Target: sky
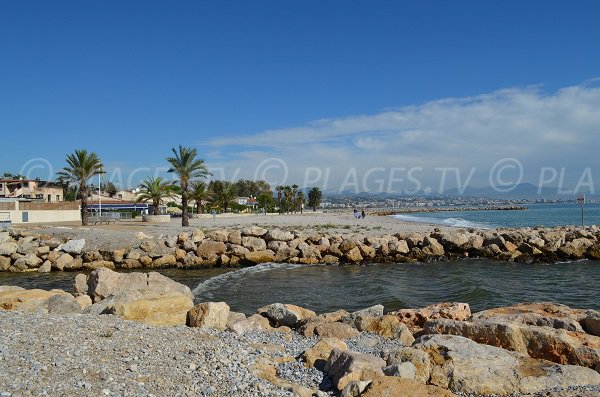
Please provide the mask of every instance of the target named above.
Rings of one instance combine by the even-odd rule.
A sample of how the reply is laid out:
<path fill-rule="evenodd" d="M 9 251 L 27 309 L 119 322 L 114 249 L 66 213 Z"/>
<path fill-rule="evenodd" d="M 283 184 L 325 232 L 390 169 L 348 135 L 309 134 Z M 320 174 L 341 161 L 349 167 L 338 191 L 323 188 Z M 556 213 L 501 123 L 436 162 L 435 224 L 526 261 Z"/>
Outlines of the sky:
<path fill-rule="evenodd" d="M 80 147 L 96 152 L 104 162 L 108 178 L 122 187 L 133 187 L 149 176 L 166 175 L 166 158 L 178 144 L 196 148 L 216 179 L 265 179 L 270 183 L 320 187 L 329 191 L 437 192 L 468 186 L 491 186 L 508 189 L 519 181 L 558 188 L 568 192 L 600 190 L 600 165 L 596 152 L 600 145 L 600 35 L 598 2 L 518 1 L 233 1 L 206 2 L 110 1 L 12 2 L 0 2 L 0 172 L 22 173 L 29 177 L 53 178 L 67 155 Z"/>

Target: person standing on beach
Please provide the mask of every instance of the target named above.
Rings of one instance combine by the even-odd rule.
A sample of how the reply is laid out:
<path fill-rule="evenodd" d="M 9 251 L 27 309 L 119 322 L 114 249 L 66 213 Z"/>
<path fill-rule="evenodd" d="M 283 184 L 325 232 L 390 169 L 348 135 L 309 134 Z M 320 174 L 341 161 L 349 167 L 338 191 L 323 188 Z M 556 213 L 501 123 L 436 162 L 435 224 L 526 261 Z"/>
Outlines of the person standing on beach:
<path fill-rule="evenodd" d="M 364 209 L 361 211 L 361 216 L 363 220 L 366 216 Z"/>
<path fill-rule="evenodd" d="M 355 219 L 359 219 L 359 216 L 357 208 L 354 208 L 354 217 Z"/>

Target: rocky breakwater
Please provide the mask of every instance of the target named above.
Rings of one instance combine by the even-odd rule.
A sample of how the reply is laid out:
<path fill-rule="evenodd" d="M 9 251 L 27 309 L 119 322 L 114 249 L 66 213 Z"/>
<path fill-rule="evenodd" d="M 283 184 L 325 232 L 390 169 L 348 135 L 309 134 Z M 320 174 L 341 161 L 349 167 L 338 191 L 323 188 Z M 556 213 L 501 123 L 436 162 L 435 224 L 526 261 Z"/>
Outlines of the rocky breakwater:
<path fill-rule="evenodd" d="M 17 287 L 0 286 L 0 302 L 7 311 L 0 311 L 0 391 L 3 395 L 44 394 L 77 395 L 151 395 L 270 396 L 441 396 L 539 396 L 592 397 L 600 394 L 600 313 L 593 310 L 574 309 L 554 303 L 530 303 L 472 313 L 467 303 L 443 303 L 421 308 L 385 313 L 383 306 L 378 305 L 351 313 L 344 310 L 319 314 L 297 305 L 276 303 L 260 308 L 251 316 L 233 312 L 225 302 L 203 302 L 193 306 L 188 288 L 154 273 L 122 274 L 99 268 L 87 276 L 78 274 L 72 294 L 62 291 L 49 292 L 49 296 L 41 298 L 39 290 L 30 296 Z"/>
<path fill-rule="evenodd" d="M 154 238 L 140 233 L 137 242 L 131 246 L 108 250 L 86 250 L 86 242 L 82 238 L 63 241 L 53 237 L 32 234 L 28 232 L 0 232 L 0 271 L 27 272 L 73 271 L 82 269 L 93 270 L 99 268 L 120 269 L 177 267 L 185 268 L 250 265 L 267 262 L 283 262 L 307 264 L 328 263 L 398 262 L 431 261 L 479 257 L 502 261 L 533 262 L 550 262 L 581 259 L 600 259 L 600 228 L 594 226 L 582 228 L 572 227 L 483 230 L 475 229 L 450 229 L 421 233 L 401 232 L 376 236 L 371 235 L 308 233 L 252 226 L 240 229 L 215 230 L 206 233 L 201 230 Z"/>

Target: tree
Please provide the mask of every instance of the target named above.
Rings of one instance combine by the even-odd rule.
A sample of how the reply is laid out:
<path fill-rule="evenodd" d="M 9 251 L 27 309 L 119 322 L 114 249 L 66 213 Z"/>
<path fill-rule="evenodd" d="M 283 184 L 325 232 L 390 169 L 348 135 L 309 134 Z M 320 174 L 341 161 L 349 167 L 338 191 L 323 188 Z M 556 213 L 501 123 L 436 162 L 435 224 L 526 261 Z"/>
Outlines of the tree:
<path fill-rule="evenodd" d="M 172 151 L 175 157 L 167 157 L 166 160 L 172 165 L 168 172 L 173 172 L 177 174 L 179 178 L 179 185 L 181 194 L 183 210 L 182 217 L 182 227 L 188 227 L 189 225 L 188 207 L 189 193 L 189 184 L 191 180 L 198 178 L 204 178 L 210 174 L 204 162 L 204 160 L 196 158 L 198 154 L 196 149 L 189 148 L 179 145 L 179 149 L 172 148 Z"/>
<path fill-rule="evenodd" d="M 75 153 L 67 155 L 66 160 L 68 166 L 57 173 L 60 178 L 70 185 L 74 185 L 78 186 L 78 192 L 81 202 L 81 209 L 82 225 L 88 225 L 87 201 L 88 197 L 87 184 L 90 178 L 103 173 L 103 164 L 94 151 L 89 153 L 84 148 L 80 150 L 75 150 Z"/>
<path fill-rule="evenodd" d="M 117 187 L 113 183 L 109 181 L 104 185 L 103 189 L 110 197 L 114 197 L 118 191 Z"/>
<path fill-rule="evenodd" d="M 299 210 L 301 214 L 303 211 L 303 206 L 305 202 L 305 197 L 304 192 L 301 191 L 297 191 L 296 194 L 294 205 L 297 211 Z"/>
<path fill-rule="evenodd" d="M 9 172 L 5 172 L 2 177 L 2 179 L 11 180 L 16 180 L 25 179 L 25 177 L 23 175 L 19 174 L 13 174 Z"/>
<path fill-rule="evenodd" d="M 146 180 L 140 185 L 141 191 L 135 198 L 136 203 L 143 202 L 143 203 L 152 202 L 153 208 L 153 215 L 160 215 L 159 208 L 162 201 L 166 199 L 172 199 L 175 195 L 175 186 L 173 186 L 172 182 L 166 181 L 161 177 L 153 178 L 151 177 Z"/>
<path fill-rule="evenodd" d="M 202 181 L 196 181 L 191 184 L 190 194 L 189 198 L 195 202 L 196 212 L 197 214 L 202 213 L 204 208 L 203 201 L 209 201 L 212 195 L 208 188 L 207 184 Z"/>
<path fill-rule="evenodd" d="M 219 207 L 226 213 L 232 200 L 234 200 L 237 196 L 236 185 L 229 181 L 225 181 L 217 180 L 209 182 L 209 190 L 211 191 L 213 203 L 214 204 Z"/>
<path fill-rule="evenodd" d="M 318 187 L 314 187 L 309 191 L 308 196 L 308 202 L 309 206 L 313 208 L 313 211 L 316 211 L 316 209 L 321 203 L 322 197 L 322 193 Z"/>
<path fill-rule="evenodd" d="M 279 209 L 279 213 L 281 214 L 284 210 L 283 205 L 283 200 L 282 202 L 283 196 L 283 192 L 285 188 L 285 187 L 280 185 L 276 187 L 277 195 L 277 201 Z"/>
<path fill-rule="evenodd" d="M 267 194 L 266 192 L 261 194 L 257 197 L 257 201 L 259 208 L 263 209 L 265 213 L 269 211 L 275 205 L 275 201 L 273 197 L 272 192 L 268 192 Z"/>

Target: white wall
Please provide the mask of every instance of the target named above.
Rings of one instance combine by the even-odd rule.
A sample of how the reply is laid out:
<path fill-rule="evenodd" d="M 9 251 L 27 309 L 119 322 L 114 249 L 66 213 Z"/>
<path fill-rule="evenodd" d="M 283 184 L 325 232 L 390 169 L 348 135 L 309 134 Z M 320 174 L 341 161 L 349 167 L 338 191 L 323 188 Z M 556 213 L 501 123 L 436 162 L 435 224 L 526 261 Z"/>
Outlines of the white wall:
<path fill-rule="evenodd" d="M 28 212 L 28 223 L 47 223 L 58 222 L 81 221 L 80 210 L 29 210 L 27 211 L 6 211 L 10 213 L 10 219 L 13 224 L 23 224 L 22 219 L 22 212 Z"/>

